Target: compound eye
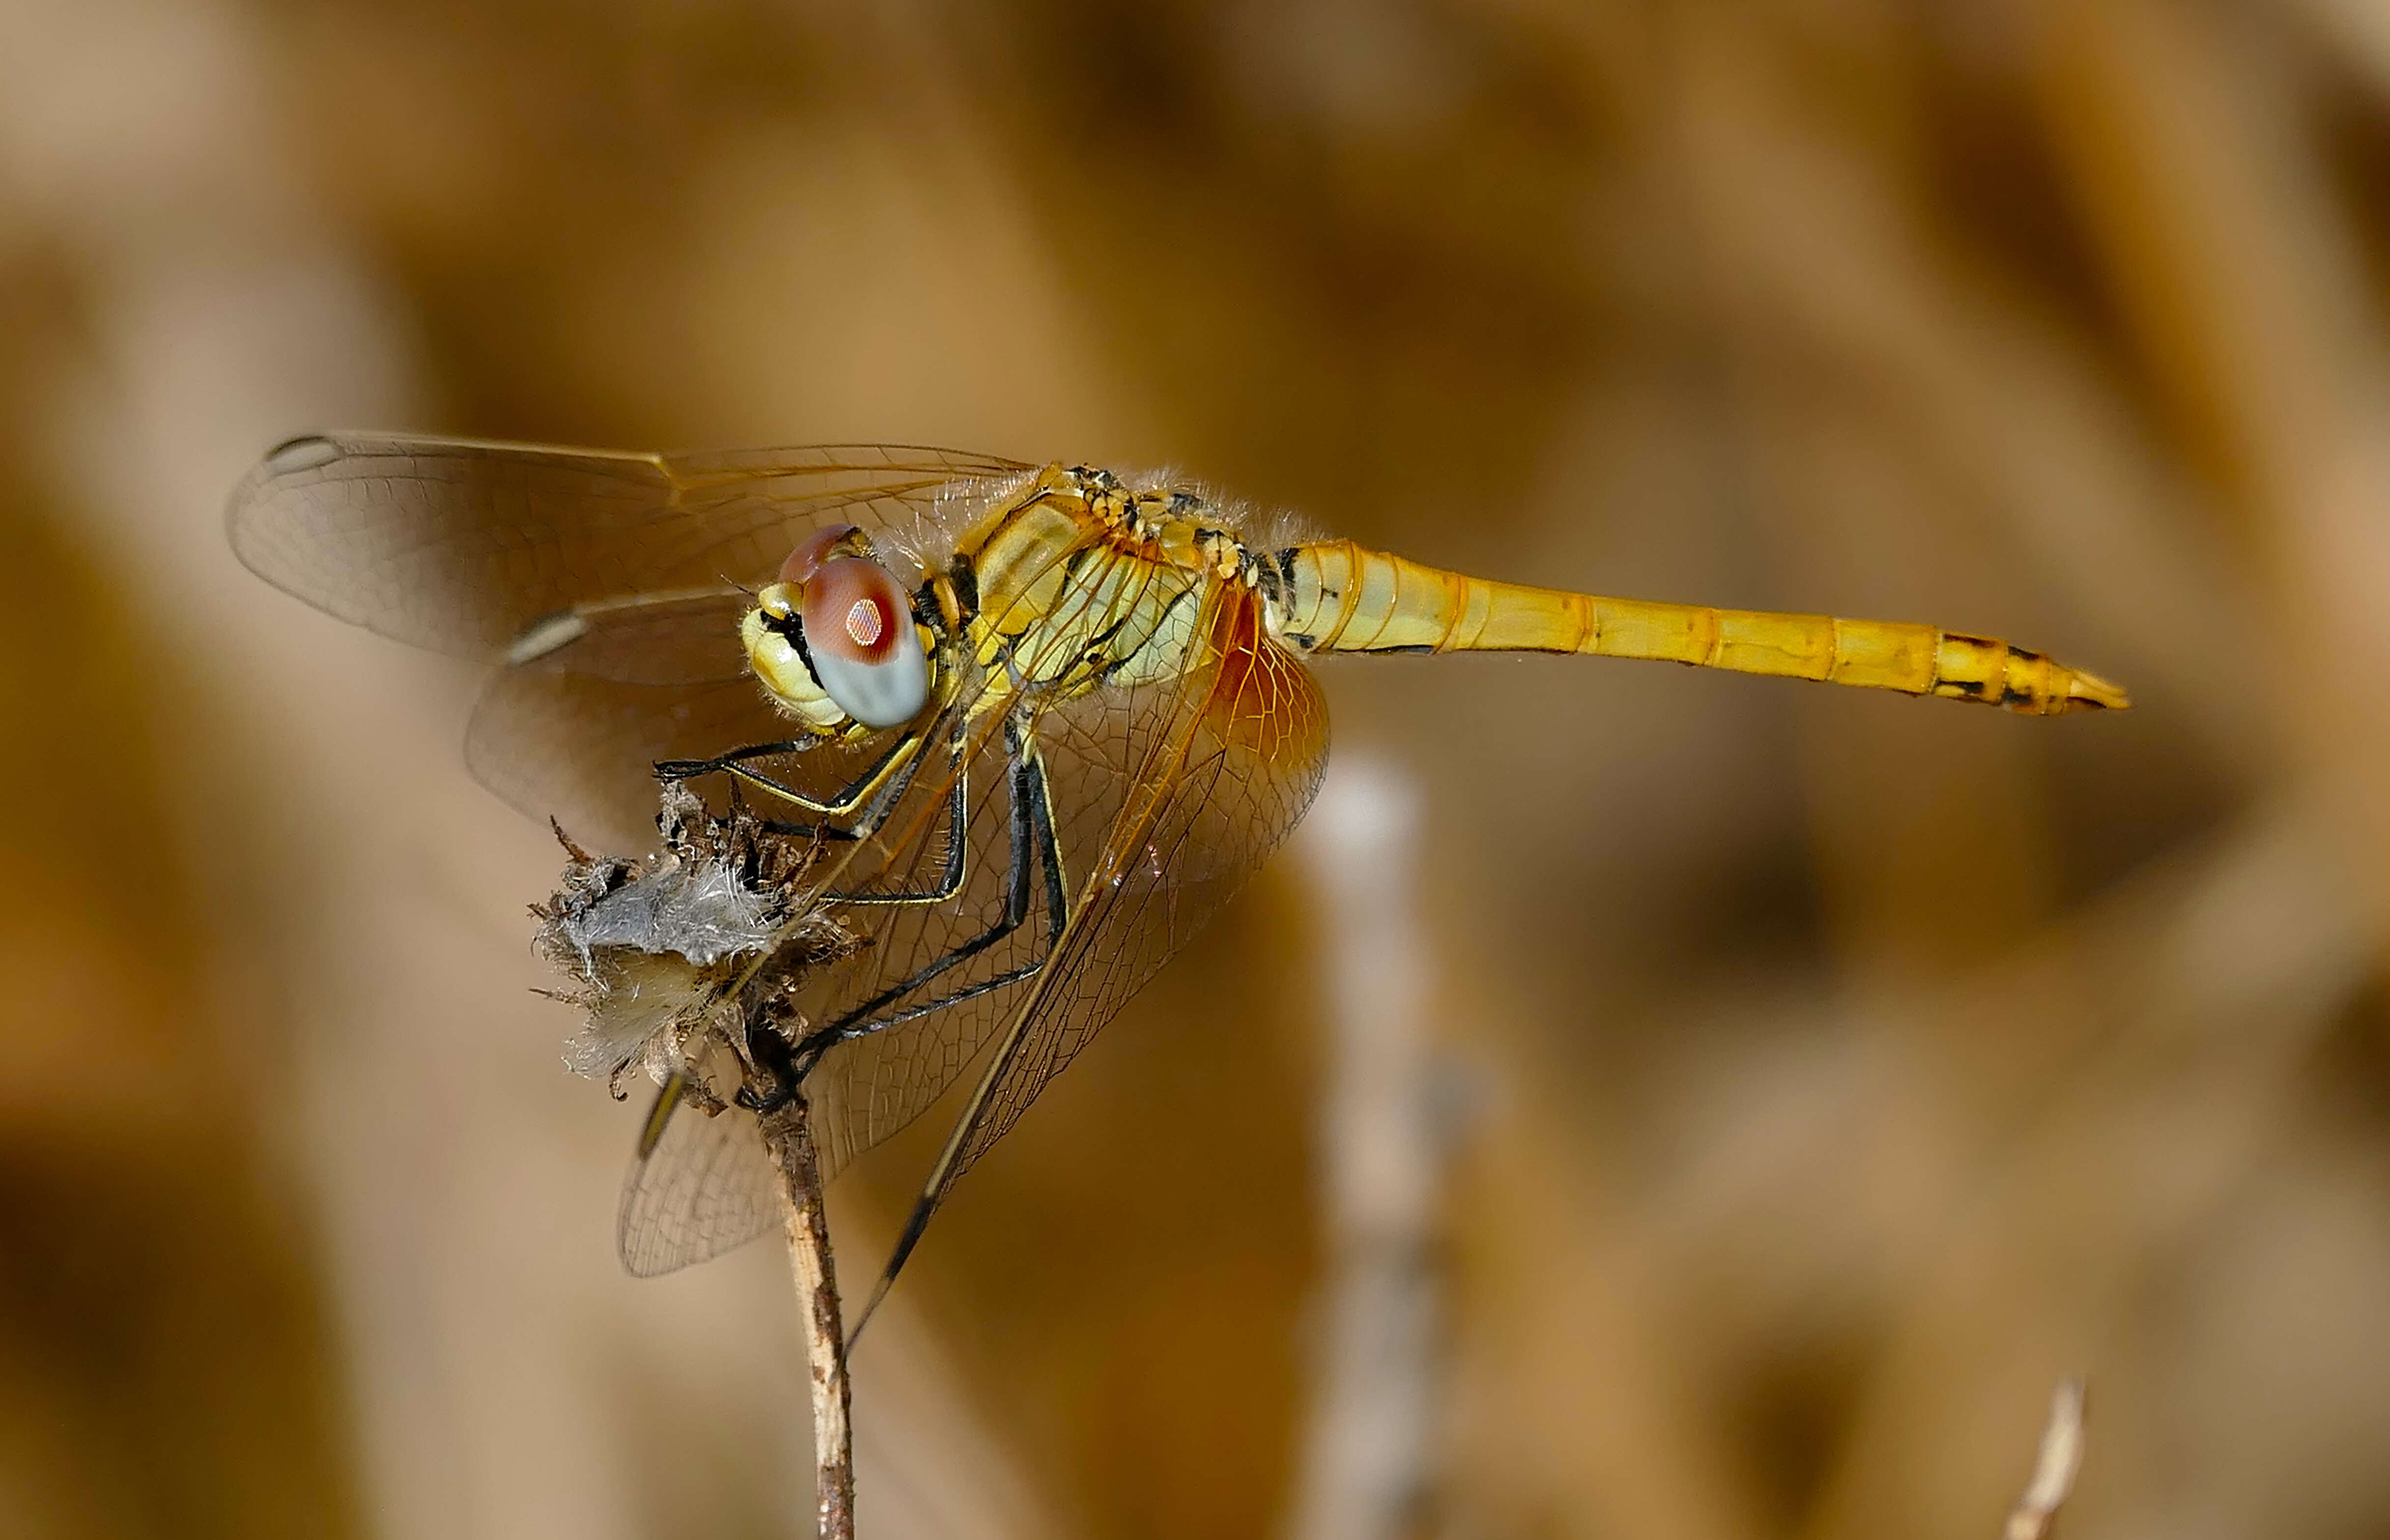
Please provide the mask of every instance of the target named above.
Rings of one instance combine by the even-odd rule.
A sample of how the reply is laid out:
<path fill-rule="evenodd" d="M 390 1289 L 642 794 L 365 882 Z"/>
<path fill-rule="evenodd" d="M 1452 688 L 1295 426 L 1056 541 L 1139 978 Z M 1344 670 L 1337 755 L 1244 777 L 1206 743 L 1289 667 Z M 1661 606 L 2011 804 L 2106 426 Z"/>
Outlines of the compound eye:
<path fill-rule="evenodd" d="M 875 561 L 854 557 L 837 557 L 821 563 L 806 583 L 800 620 L 818 682 L 837 704 L 855 720 L 874 728 L 906 724 L 919 712 L 927 698 L 927 664 L 906 597 L 891 574 Z"/>
<path fill-rule="evenodd" d="M 778 574 L 778 582 L 800 588 L 809 583 L 835 547 L 858 533 L 857 527 L 851 524 L 835 524 L 816 531 L 799 543 L 785 559 Z"/>

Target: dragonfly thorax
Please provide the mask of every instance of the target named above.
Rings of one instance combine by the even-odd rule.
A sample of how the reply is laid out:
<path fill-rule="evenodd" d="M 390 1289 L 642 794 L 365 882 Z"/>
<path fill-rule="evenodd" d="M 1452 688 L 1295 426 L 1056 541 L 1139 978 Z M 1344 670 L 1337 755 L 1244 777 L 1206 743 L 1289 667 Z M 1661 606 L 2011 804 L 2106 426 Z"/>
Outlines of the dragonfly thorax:
<path fill-rule="evenodd" d="M 964 651 L 981 667 L 1001 676 L 1009 691 L 1036 690 L 1071 696 L 1106 687 L 1126 687 L 1176 676 L 1195 663 L 1206 599 L 1224 585 L 1251 584 L 1254 561 L 1212 505 L 1194 493 L 1166 485 L 1131 486 L 1108 471 L 1054 465 L 1028 478 L 990 507 L 957 543 L 954 569 L 968 578 L 975 605 L 965 628 Z"/>
<path fill-rule="evenodd" d="M 933 695 L 947 699 L 973 670 L 986 682 L 977 710 L 1027 694 L 1069 698 L 1104 687 L 1130 687 L 1179 676 L 1201 661 L 1207 601 L 1227 590 L 1258 590 L 1273 637 L 1279 633 L 1280 573 L 1273 559 L 1247 549 L 1221 509 L 1195 492 L 1162 483 L 1133 485 L 1104 470 L 1052 465 L 1004 489 L 972 520 L 912 602 L 873 556 L 867 538 L 851 526 L 829 526 L 807 534 L 742 620 L 741 637 L 751 668 L 778 708 L 820 738 L 858 738 L 913 720 Z"/>

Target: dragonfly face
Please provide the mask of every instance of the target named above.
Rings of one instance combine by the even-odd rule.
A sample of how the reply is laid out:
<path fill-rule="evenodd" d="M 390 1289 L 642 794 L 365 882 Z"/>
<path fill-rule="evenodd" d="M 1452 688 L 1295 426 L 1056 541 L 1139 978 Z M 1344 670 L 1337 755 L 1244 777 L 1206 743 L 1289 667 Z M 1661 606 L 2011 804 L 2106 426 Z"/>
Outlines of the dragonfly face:
<path fill-rule="evenodd" d="M 921 613 L 853 526 L 839 526 L 802 542 L 783 564 L 781 579 L 765 587 L 740 623 L 740 638 L 755 675 L 778 707 L 820 736 L 846 736 L 901 726 L 920 714 L 931 696 L 930 659 L 939 648 L 932 616 Z"/>
<path fill-rule="evenodd" d="M 1922 626 L 1610 599 L 1469 578 L 1337 540 L 1255 551 L 1237 537 L 1237 514 L 1186 487 L 940 450 L 869 445 L 669 456 L 379 435 L 301 440 L 270 455 L 234 494 L 230 535 L 253 571 L 338 616 L 414 644 L 496 661 L 466 745 L 473 773 L 524 811 L 625 843 L 653 830 L 658 776 L 693 789 L 736 783 L 780 826 L 833 850 L 819 899 L 855 946 L 808 978 L 798 1023 L 748 1037 L 777 1084 L 742 1088 L 755 1103 L 803 1090 L 832 1169 L 901 1128 L 959 1084 L 971 1087 L 897 1251 L 900 1263 L 947 1189 L 1295 826 L 1319 783 L 1327 751 L 1326 707 L 1305 661 L 1313 654 L 1516 650 L 1636 657 L 1991 703 L 2042 715 L 2124 706 L 2122 690 L 2004 641 Z M 662 1272 L 739 1244 L 776 1224 L 778 1206 L 752 1119 L 673 1114 L 668 1079 L 625 1192 L 620 1244 L 633 1272 Z"/>

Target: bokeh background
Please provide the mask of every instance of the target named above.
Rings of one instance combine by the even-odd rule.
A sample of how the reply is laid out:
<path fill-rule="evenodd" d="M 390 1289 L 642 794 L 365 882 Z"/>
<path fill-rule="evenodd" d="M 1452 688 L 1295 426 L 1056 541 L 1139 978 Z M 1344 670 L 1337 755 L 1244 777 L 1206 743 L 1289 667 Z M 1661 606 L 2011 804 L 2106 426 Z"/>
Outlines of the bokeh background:
<path fill-rule="evenodd" d="M 459 767 L 472 672 L 349 632 L 249 579 L 221 541 L 223 495 L 267 444 L 334 424 L 643 447 L 898 440 L 1188 472 L 1331 531 L 1490 575 L 1628 595 L 1930 621 L 2044 648 L 2130 685 L 2133 712 L 2059 721 L 1625 662 L 1468 657 L 1331 663 L 1340 802 L 1143 996 L 957 1192 L 856 1363 L 868 1535 L 1950 1537 L 1993 1534 L 2025 1476 L 2051 1384 L 2090 1376 L 2090 1452 L 2068 1534 L 2331 1540 L 2390 1534 L 2390 14 L 2370 0 L 1284 0 L 1280 3 L 0 0 L 0 1532 L 24 1536 L 781 1536 L 805 1524 L 807 1430 L 784 1266 L 768 1246 L 645 1285 L 611 1261 L 611 1201 L 636 1115 L 564 1072 L 522 906 L 546 891 L 558 853 Z M 842 1183 L 834 1206 L 851 1282 L 875 1265 L 919 1140 Z M 1395 1152 L 1381 1201 L 1353 1127 Z"/>

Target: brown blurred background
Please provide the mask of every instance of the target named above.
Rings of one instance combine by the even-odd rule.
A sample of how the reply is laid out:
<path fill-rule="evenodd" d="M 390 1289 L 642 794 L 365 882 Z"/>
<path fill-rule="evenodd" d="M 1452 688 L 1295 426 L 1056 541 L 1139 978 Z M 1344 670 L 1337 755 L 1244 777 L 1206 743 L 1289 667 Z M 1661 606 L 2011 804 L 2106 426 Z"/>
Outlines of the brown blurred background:
<path fill-rule="evenodd" d="M 1329 530 L 1491 575 L 1616 593 L 1929 621 L 2012 637 L 2127 682 L 2131 714 L 2053 721 L 1636 664 L 1507 659 L 1351 661 L 1326 670 L 1340 751 L 1418 810 L 1354 845 L 1306 835 L 1120 1021 L 957 1192 L 856 1364 L 867 1535 L 1806 1537 L 1990 1535 L 2024 1479 L 2051 1383 L 2089 1374 L 2092 1441 L 2070 1534 L 2345 1538 L 2390 1534 L 2390 14 L 2371 0 L 1287 0 L 1281 4 L 0 0 L 0 1534 L 32 1536 L 779 1536 L 805 1522 L 804 1406 L 782 1261 L 765 1246 L 654 1284 L 618 1274 L 609 1227 L 633 1114 L 565 1074 L 521 905 L 547 890 L 554 847 L 466 779 L 456 753 L 471 674 L 347 631 L 250 580 L 221 542 L 222 496 L 268 443 L 336 424 L 649 447 L 889 439 L 1185 470 Z M 1417 930 L 1430 1201 L 1395 1240 L 1423 1306 L 1394 1371 L 1420 1414 L 1382 1523 L 1335 1491 L 1335 1117 L 1353 1069 L 1330 958 L 1388 914 Z M 841 1186 L 849 1284 L 875 1264 L 918 1139 Z M 1334 899 L 1336 872 L 1398 838 L 1378 921 Z"/>

